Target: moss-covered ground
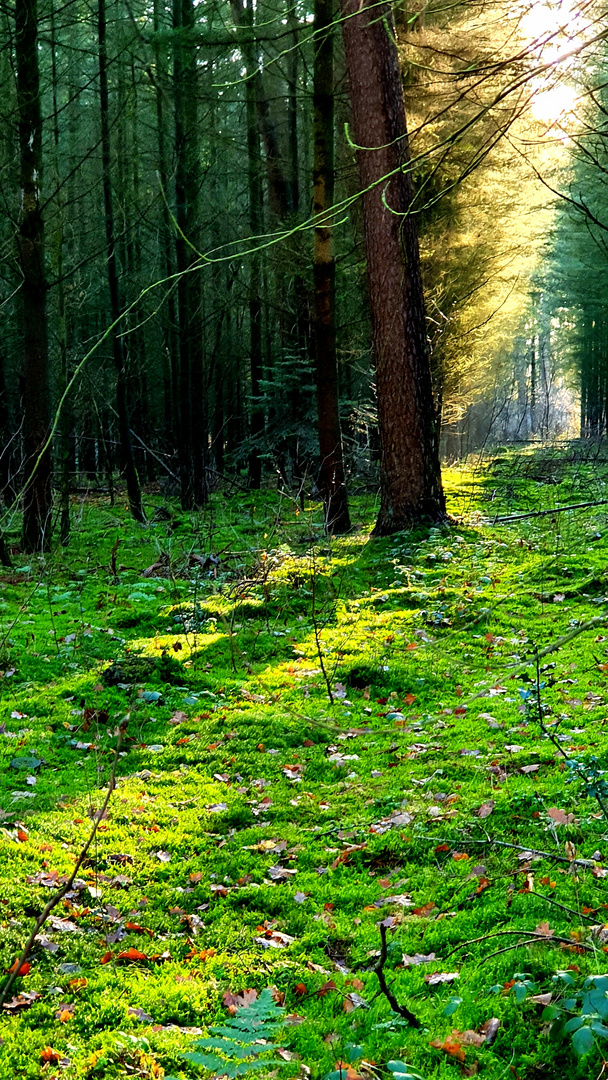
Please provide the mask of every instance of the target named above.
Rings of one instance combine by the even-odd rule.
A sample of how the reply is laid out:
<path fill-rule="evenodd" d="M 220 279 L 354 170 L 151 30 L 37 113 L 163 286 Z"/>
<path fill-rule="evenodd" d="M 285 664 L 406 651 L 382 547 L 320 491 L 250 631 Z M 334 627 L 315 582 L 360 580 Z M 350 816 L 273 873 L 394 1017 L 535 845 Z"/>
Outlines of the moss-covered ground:
<path fill-rule="evenodd" d="M 192 517 L 150 494 L 148 527 L 135 526 L 123 506 L 90 496 L 74 503 L 71 544 L 40 559 L 13 552 L 14 567 L 0 576 L 0 969 L 13 965 L 39 912 L 73 867 L 106 792 L 119 724 L 128 718 L 115 792 L 73 889 L 53 911 L 1 1013 L 0 1078 L 205 1077 L 210 1074 L 182 1058 L 200 1033 L 227 1017 L 225 994 L 273 986 L 288 1018 L 276 1042 L 284 1054 L 280 1075 L 322 1078 L 351 1057 L 349 1079 L 385 1076 L 388 1060 L 407 1061 L 427 1079 L 475 1074 L 497 1078 L 597 1077 L 605 1044 L 598 1020 L 591 1053 L 578 1057 L 569 1037 L 550 1040 L 546 994 L 559 1003 L 568 983 L 608 970 L 608 822 L 566 757 L 606 766 L 608 746 L 608 623 L 586 630 L 541 658 L 543 731 L 539 722 L 534 654 L 608 609 L 607 462 L 576 443 L 559 449 L 509 452 L 445 474 L 452 522 L 448 527 L 370 538 L 376 507 L 371 495 L 353 498 L 353 534 L 328 542 L 319 504 L 300 505 L 277 492 L 214 494 L 208 509 Z M 388 920 L 386 975 L 394 993 L 421 1021 L 420 1031 L 399 1022 L 377 982 L 380 920 Z M 580 510 L 501 523 L 495 517 L 582 502 L 594 503 Z M 482 1025 L 495 1016 L 500 1022 L 495 1038 L 483 1039 Z"/>

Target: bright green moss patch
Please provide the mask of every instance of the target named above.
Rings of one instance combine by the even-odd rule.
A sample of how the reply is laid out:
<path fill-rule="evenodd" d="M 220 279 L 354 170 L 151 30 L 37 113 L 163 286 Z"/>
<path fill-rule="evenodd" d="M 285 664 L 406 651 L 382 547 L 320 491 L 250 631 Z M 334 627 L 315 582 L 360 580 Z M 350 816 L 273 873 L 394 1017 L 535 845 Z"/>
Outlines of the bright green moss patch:
<path fill-rule="evenodd" d="M 228 1017 L 223 995 L 274 986 L 288 1018 L 275 1044 L 285 1051 L 281 1074 L 323 1077 L 345 1060 L 361 1076 L 387 1075 L 388 1061 L 406 1061 L 429 1079 L 482 1071 L 488 1078 L 595 1077 L 601 1068 L 603 1035 L 596 1033 L 589 1055 L 577 1057 L 570 1037 L 551 1041 L 545 1007 L 583 992 L 584 978 L 607 970 L 608 823 L 563 756 L 607 764 L 608 625 L 581 634 L 541 660 L 543 721 L 555 738 L 544 737 L 534 707 L 533 649 L 547 647 L 581 623 L 607 612 L 608 574 L 605 509 L 601 506 L 500 524 L 493 517 L 602 498 L 606 466 L 585 464 L 575 446 L 564 451 L 506 454 L 476 470 L 450 470 L 445 477 L 455 524 L 372 541 L 373 502 L 355 499 L 353 535 L 332 542 L 322 535 L 319 506 L 300 511 L 268 492 L 230 500 L 218 495 L 204 514 L 140 528 L 102 501 L 80 503 L 72 547 L 38 562 L 15 555 L 15 569 L 0 574 L 0 962 L 5 972 L 15 960 L 37 914 L 72 869 L 104 797 L 120 722 L 129 718 L 115 793 L 71 894 L 55 908 L 13 993 L 37 995 L 2 1011 L 0 1077 L 209 1076 L 182 1055 Z M 386 972 L 394 994 L 420 1018 L 420 1032 L 400 1023 L 378 986 L 379 921 L 390 919 Z M 493 1016 L 502 1021 L 493 1041 L 472 1038 Z M 109 570 L 110 551 L 119 537 L 117 581 Z M 552 977 L 569 969 L 575 988 Z"/>

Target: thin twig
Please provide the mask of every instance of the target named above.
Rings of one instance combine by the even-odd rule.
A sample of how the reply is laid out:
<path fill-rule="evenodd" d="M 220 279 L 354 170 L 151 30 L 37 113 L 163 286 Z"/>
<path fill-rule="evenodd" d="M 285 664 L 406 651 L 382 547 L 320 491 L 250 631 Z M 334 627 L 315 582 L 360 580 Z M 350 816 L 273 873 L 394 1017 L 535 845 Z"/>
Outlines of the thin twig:
<path fill-rule="evenodd" d="M 608 499 L 606 499 L 561 506 L 550 510 L 543 510 L 514 515 L 508 515 L 494 518 L 492 524 L 517 521 L 536 517 L 552 515 L 571 510 L 594 507 L 608 504 Z"/>
<path fill-rule="evenodd" d="M 583 859 L 571 859 L 556 853 L 549 853 L 523 845 L 513 844 L 490 837 L 486 839 L 460 838 L 456 841 L 460 845 L 474 844 L 479 845 L 494 845 L 504 847 L 509 849 L 528 852 L 532 855 L 568 863 L 570 865 L 576 865 L 590 868 L 596 864 L 593 860 Z M 428 840 L 452 845 L 456 842 L 453 838 L 437 837 L 424 834 L 417 834 L 416 839 Z"/>
<path fill-rule="evenodd" d="M 53 896 L 48 902 L 37 920 L 19 958 L 12 967 L 9 978 L 0 992 L 0 1007 L 4 1004 L 22 967 L 29 955 L 40 930 L 48 918 L 51 912 L 71 889 L 81 866 L 97 833 L 98 827 L 106 812 L 115 784 L 119 755 L 126 730 L 127 722 L 123 721 L 119 727 L 117 740 L 107 793 L 101 808 L 96 814 L 91 831 L 78 857 L 71 875 L 65 883 Z"/>
<path fill-rule="evenodd" d="M 392 1009 L 406 1020 L 413 1027 L 417 1029 L 421 1029 L 421 1024 L 417 1017 L 405 1006 L 400 1005 L 387 983 L 384 973 L 384 967 L 387 957 L 387 941 L 386 926 L 382 923 L 380 924 L 381 944 L 381 950 L 378 962 L 374 969 L 379 981 L 381 991 L 387 999 Z"/>
<path fill-rule="evenodd" d="M 483 957 L 479 962 L 477 967 L 491 958 L 502 954 L 522 946 L 541 943 L 563 943 L 587 951 L 593 951 L 593 947 L 579 942 L 574 942 L 569 939 L 554 936 L 550 937 L 535 936 L 525 940 L 521 941 L 489 954 Z"/>

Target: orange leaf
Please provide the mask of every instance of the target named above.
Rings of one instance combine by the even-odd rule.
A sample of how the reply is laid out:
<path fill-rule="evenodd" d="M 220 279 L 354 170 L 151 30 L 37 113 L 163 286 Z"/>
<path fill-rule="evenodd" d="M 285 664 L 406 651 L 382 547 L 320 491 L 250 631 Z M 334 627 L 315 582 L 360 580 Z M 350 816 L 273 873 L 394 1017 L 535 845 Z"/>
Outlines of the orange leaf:
<path fill-rule="evenodd" d="M 429 1044 L 433 1047 L 444 1051 L 444 1052 L 460 1061 L 464 1061 L 465 1057 L 465 1052 L 460 1042 L 455 1038 L 451 1036 L 446 1038 L 444 1042 L 439 1039 L 434 1040 Z"/>
<path fill-rule="evenodd" d="M 87 978 L 75 978 L 68 981 L 70 982 L 67 984 L 73 989 L 79 989 L 87 986 Z"/>
<path fill-rule="evenodd" d="M 415 702 L 416 698 L 417 697 L 410 692 L 408 692 L 408 693 L 404 699 L 404 703 L 406 706 L 410 706 Z"/>
<path fill-rule="evenodd" d="M 111 961 L 112 959 L 113 954 L 109 951 L 107 951 L 102 957 L 100 960 L 100 964 L 105 964 Z"/>
<path fill-rule="evenodd" d="M 137 961 L 148 960 L 148 956 L 145 954 L 134 948 L 130 948 L 117 954 L 117 960 L 132 962 L 130 961 Z"/>
<path fill-rule="evenodd" d="M 56 1064 L 60 1061 L 60 1054 L 51 1047 L 46 1045 L 39 1055 L 42 1062 Z"/>
<path fill-rule="evenodd" d="M 301 997 L 305 996 L 308 992 L 306 985 L 303 983 L 297 983 L 294 989 L 296 994 Z"/>
<path fill-rule="evenodd" d="M 447 844 L 441 844 L 435 847 L 435 853 L 442 853 L 446 852 L 450 850 L 450 846 Z"/>
<path fill-rule="evenodd" d="M 470 856 L 466 853 L 457 853 L 452 854 L 452 858 L 457 861 L 469 860 Z"/>
<path fill-rule="evenodd" d="M 428 915 L 436 906 L 434 902 L 430 902 L 422 906 L 413 909 L 413 914 L 424 917 Z"/>
<path fill-rule="evenodd" d="M 72 1011 L 68 1009 L 63 1009 L 60 1013 L 58 1018 L 61 1023 L 66 1023 L 72 1019 L 73 1017 Z"/>
<path fill-rule="evenodd" d="M 138 924 L 131 922 L 127 922 L 125 925 L 127 930 L 134 932 L 146 933 L 152 938 L 154 935 L 153 931 L 148 928 L 142 926 Z"/>
<path fill-rule="evenodd" d="M 19 841 L 24 842 L 28 840 L 29 836 L 27 832 L 23 829 L 17 829 L 17 837 Z"/>
<path fill-rule="evenodd" d="M 17 959 L 9 969 L 9 973 L 15 973 L 18 971 L 19 976 L 24 976 L 28 974 L 31 969 L 31 965 L 25 961 L 18 970 L 19 961 Z"/>

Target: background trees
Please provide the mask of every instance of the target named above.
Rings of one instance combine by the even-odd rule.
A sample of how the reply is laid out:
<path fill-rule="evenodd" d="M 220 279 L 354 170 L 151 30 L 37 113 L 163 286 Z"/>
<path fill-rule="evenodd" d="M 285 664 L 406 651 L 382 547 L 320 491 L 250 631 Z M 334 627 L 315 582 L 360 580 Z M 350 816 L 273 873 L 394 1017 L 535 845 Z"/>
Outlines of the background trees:
<path fill-rule="evenodd" d="M 411 165 L 407 165 L 400 88 L 389 22 L 370 22 L 367 44 L 354 40 L 355 19 L 344 22 L 346 41 L 393 65 L 383 121 L 373 127 L 368 70 L 345 56 L 336 26 L 344 17 L 325 0 L 218 0 L 198 6 L 187 0 L 99 0 L 94 17 L 84 2 L 20 1 L 0 9 L 0 168 L 2 173 L 0 299 L 4 329 L 0 351 L 0 479 L 5 509 L 11 506 L 42 446 L 60 396 L 78 368 L 49 452 L 42 455 L 24 498 L 26 545 L 41 548 L 50 535 L 52 462 L 62 521 L 60 535 L 67 541 L 69 489 L 101 486 L 113 496 L 118 468 L 123 474 L 133 515 L 143 519 L 140 485 L 163 485 L 188 509 L 203 506 L 209 491 L 223 484 L 259 485 L 277 477 L 297 495 L 321 494 L 329 528 L 348 529 L 347 485 L 384 479 L 380 531 L 399 527 L 413 516 L 442 512 L 436 450 L 442 424 L 444 452 L 452 456 L 488 437 L 537 436 L 571 425 L 574 408 L 586 435 L 602 430 L 606 412 L 603 288 L 597 275 L 594 301 L 583 281 L 603 242 L 604 103 L 600 62 L 570 59 L 565 70 L 545 67 L 567 40 L 583 47 L 597 19 L 593 3 L 555 25 L 546 5 L 435 5 L 397 10 L 397 47 L 410 122 Z M 389 460 L 396 447 L 410 466 L 410 488 L 391 488 Z M 583 103 L 567 121 L 562 106 L 573 85 Z M 536 173 L 557 190 L 577 188 L 564 210 Z M 354 137 L 365 182 L 376 185 L 362 200 Z M 419 236 L 427 320 L 416 259 Z M 386 356 L 378 343 L 397 333 Z M 400 401 L 388 422 L 383 405 Z"/>

